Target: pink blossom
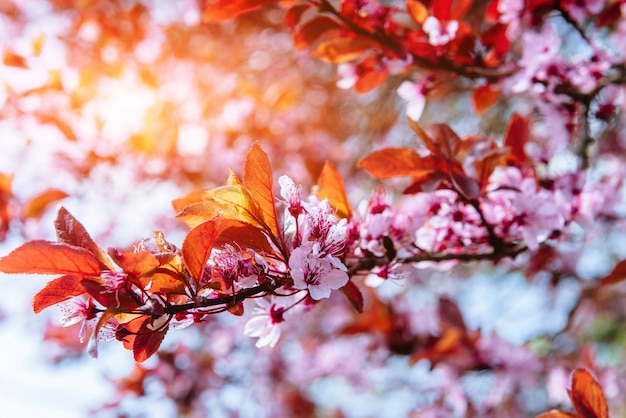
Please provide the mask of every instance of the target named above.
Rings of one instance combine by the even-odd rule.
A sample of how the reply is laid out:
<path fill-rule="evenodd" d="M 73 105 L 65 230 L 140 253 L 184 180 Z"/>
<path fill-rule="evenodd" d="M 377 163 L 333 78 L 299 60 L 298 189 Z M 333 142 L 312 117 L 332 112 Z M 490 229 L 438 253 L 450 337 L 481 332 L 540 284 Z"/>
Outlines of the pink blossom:
<path fill-rule="evenodd" d="M 331 290 L 335 290 L 341 288 L 348 282 L 349 278 L 346 272 L 346 268 L 337 258 L 330 256 L 320 257 L 318 245 L 313 244 L 306 244 L 295 249 L 292 253 L 289 259 L 289 265 L 295 288 L 303 290 L 308 289 L 310 295 L 314 300 L 318 300 L 330 297 Z"/>

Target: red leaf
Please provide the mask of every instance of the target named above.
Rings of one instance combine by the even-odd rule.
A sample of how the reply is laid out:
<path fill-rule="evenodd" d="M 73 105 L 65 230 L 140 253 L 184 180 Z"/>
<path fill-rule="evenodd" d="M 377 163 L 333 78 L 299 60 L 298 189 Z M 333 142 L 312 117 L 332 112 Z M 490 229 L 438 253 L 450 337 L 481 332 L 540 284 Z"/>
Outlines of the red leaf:
<path fill-rule="evenodd" d="M 84 249 L 63 243 L 57 243 L 40 240 L 34 240 L 26 243 L 12 251 L 10 254 L 0 259 L 0 271 L 12 274 L 73 274 L 91 276 L 98 276 L 101 270 L 101 266 L 99 262 L 91 253 Z"/>
<path fill-rule="evenodd" d="M 299 24 L 303 14 L 308 10 L 312 9 L 312 5 L 307 3 L 302 4 L 297 4 L 293 6 L 286 12 L 285 17 L 285 25 L 293 31 L 298 24 Z"/>
<path fill-rule="evenodd" d="M 123 287 L 117 290 L 113 290 L 105 285 L 103 281 L 99 278 L 86 278 L 81 281 L 81 285 L 89 295 L 101 305 L 107 308 L 111 308 L 111 311 L 115 312 L 130 311 L 139 307 L 139 305 L 132 294 L 127 288 Z"/>
<path fill-rule="evenodd" d="M 504 136 L 504 146 L 509 147 L 511 151 L 508 160 L 520 164 L 525 163 L 528 159 L 525 150 L 525 145 L 529 138 L 529 128 L 528 123 L 525 118 L 516 113 L 513 115 L 506 128 Z"/>
<path fill-rule="evenodd" d="M 44 213 L 50 205 L 69 196 L 68 194 L 60 189 L 50 188 L 38 194 L 27 201 L 23 207 L 23 218 L 30 218 L 39 219 Z"/>
<path fill-rule="evenodd" d="M 249 13 L 271 4 L 278 2 L 280 0 L 217 0 L 204 6 L 203 15 L 203 20 L 206 22 L 221 22 L 227 20 L 233 19 L 241 15 Z"/>
<path fill-rule="evenodd" d="M 480 39 L 482 44 L 493 52 L 494 52 L 497 58 L 502 56 L 508 52 L 510 45 L 510 41 L 506 33 L 508 26 L 500 23 L 492 26 L 481 34 Z"/>
<path fill-rule="evenodd" d="M 454 161 L 460 147 L 461 141 L 457 134 L 447 125 L 438 123 L 433 125 L 430 129 L 431 137 L 435 144 L 437 150 L 435 154 L 441 155 L 446 161 L 450 162 Z"/>
<path fill-rule="evenodd" d="M 422 157 L 412 149 L 403 147 L 404 148 L 389 148 L 374 152 L 358 162 L 357 166 L 369 172 L 374 177 L 381 179 L 406 176 L 419 177 L 430 174 L 437 169 L 436 161 L 430 157 Z"/>
<path fill-rule="evenodd" d="M 626 280 L 626 260 L 622 260 L 616 265 L 610 274 L 605 277 L 601 281 L 601 285 L 605 286 L 606 285 L 610 285 L 619 283 Z"/>
<path fill-rule="evenodd" d="M 328 162 L 326 162 L 318 179 L 317 184 L 316 195 L 321 199 L 326 198 L 335 210 L 339 218 L 352 218 L 352 209 L 346 193 L 344 182 L 341 175 L 334 165 Z"/>
<path fill-rule="evenodd" d="M 572 379 L 572 387 L 570 395 L 571 396 L 574 408 L 581 417 L 588 418 L 608 418 L 608 409 L 606 400 L 602 388 L 590 373 L 585 369 L 579 368 L 574 371 Z"/>
<path fill-rule="evenodd" d="M 274 197 L 274 189 L 272 169 L 267 156 L 256 141 L 248 152 L 244 165 L 243 184 L 250 192 L 253 198 L 257 203 L 262 215 L 263 221 L 269 229 L 268 232 L 275 237 L 279 239 L 280 235 Z"/>
<path fill-rule="evenodd" d="M 204 222 L 197 226 L 189 232 L 183 242 L 181 251 L 183 262 L 193 278 L 199 281 L 201 278 L 207 261 L 210 255 L 211 251 L 220 232 L 220 225 L 223 220 L 219 217 Z"/>
<path fill-rule="evenodd" d="M 32 306 L 35 313 L 39 313 L 44 309 L 48 307 L 64 301 L 72 297 L 80 295 L 86 292 L 80 282 L 83 278 L 80 276 L 65 275 L 48 282 L 45 287 L 38 292 L 34 297 Z"/>
<path fill-rule="evenodd" d="M 318 41 L 332 37 L 332 35 L 338 35 L 341 28 L 343 28 L 343 24 L 339 21 L 327 15 L 319 15 L 305 22 L 294 36 L 294 48 L 297 50 L 303 50 L 308 48 Z"/>
<path fill-rule="evenodd" d="M 65 243 L 74 246 L 83 248 L 95 256 L 95 257 L 102 265 L 102 269 L 107 269 L 113 271 L 114 269 L 110 261 L 104 252 L 92 239 L 82 224 L 68 211 L 64 207 L 60 207 L 57 213 L 57 216 L 54 222 L 58 242 Z"/>
<path fill-rule="evenodd" d="M 364 301 L 363 296 L 359 288 L 351 280 L 347 282 L 347 284 L 339 289 L 346 297 L 352 305 L 359 313 L 363 313 Z"/>
<path fill-rule="evenodd" d="M 477 114 L 481 114 L 496 103 L 499 97 L 499 92 L 492 89 L 489 83 L 483 84 L 485 85 L 480 86 L 473 90 L 471 98 L 472 99 L 472 103 Z"/>
<path fill-rule="evenodd" d="M 139 329 L 134 340 L 132 348 L 135 361 L 142 362 L 146 360 L 156 352 L 160 346 L 168 329 L 168 325 L 161 329 L 151 329 L 153 322 L 152 318 L 147 318 L 143 323 Z"/>
<path fill-rule="evenodd" d="M 452 0 L 437 0 L 432 2 L 431 3 L 432 13 L 434 17 L 441 21 L 447 21 L 451 19 L 451 14 Z"/>
<path fill-rule="evenodd" d="M 621 9 L 622 1 L 615 1 L 607 7 L 601 12 L 596 21 L 596 27 L 601 28 L 615 24 L 622 16 Z"/>

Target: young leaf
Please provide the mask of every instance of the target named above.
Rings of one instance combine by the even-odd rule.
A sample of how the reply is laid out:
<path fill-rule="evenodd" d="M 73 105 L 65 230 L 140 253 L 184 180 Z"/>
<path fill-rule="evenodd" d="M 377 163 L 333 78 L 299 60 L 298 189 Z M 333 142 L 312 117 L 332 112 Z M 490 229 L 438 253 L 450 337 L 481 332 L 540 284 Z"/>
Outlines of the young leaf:
<path fill-rule="evenodd" d="M 82 248 L 62 243 L 58 243 L 40 240 L 34 240 L 26 243 L 14 250 L 8 255 L 0 259 L 0 271 L 5 273 L 14 274 L 71 274 L 90 276 L 98 276 L 101 271 L 101 264 L 90 252 Z"/>
<path fill-rule="evenodd" d="M 86 292 L 81 283 L 82 277 L 80 276 L 64 275 L 49 282 L 34 296 L 32 305 L 34 313 L 38 313 L 48 307 L 64 301 L 72 297 L 80 295 Z"/>
<path fill-rule="evenodd" d="M 113 271 L 114 269 L 109 259 L 101 248 L 95 243 L 81 223 L 68 211 L 64 207 L 60 207 L 57 213 L 57 216 L 54 222 L 57 237 L 57 241 L 85 249 L 95 256 L 98 261 L 102 264 L 103 268 Z"/>
<path fill-rule="evenodd" d="M 334 165 L 328 162 L 326 162 L 318 179 L 317 184 L 316 195 L 321 199 L 326 198 L 335 210 L 339 218 L 346 218 L 350 219 L 352 216 L 352 209 L 346 193 L 344 182 L 341 175 Z"/>
<path fill-rule="evenodd" d="M 572 388 L 570 394 L 574 408 L 580 417 L 591 418 L 608 418 L 608 409 L 606 400 L 602 388 L 590 373 L 585 369 L 579 368 L 574 371 L 572 379 Z"/>
<path fill-rule="evenodd" d="M 252 196 L 257 203 L 264 222 L 269 228 L 269 232 L 275 237 L 280 237 L 278 222 L 275 203 L 273 177 L 271 165 L 267 156 L 260 146 L 258 142 L 255 142 L 250 149 L 247 154 L 244 165 L 243 184 L 250 192 Z"/>

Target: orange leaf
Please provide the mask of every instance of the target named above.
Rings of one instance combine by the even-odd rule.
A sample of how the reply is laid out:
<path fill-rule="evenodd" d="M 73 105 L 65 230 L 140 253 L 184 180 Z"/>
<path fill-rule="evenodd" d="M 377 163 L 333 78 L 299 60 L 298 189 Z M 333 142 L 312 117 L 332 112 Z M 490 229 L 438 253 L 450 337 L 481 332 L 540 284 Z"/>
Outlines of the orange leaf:
<path fill-rule="evenodd" d="M 249 190 L 241 184 L 228 184 L 201 193 L 195 192 L 186 198 L 175 200 L 173 204 L 175 208 L 180 207 L 184 207 L 177 215 L 178 218 L 184 221 L 193 228 L 206 221 L 219 215 L 224 218 L 237 219 L 260 228 L 268 227 L 263 222 L 263 214 L 258 204 L 252 196 Z"/>
<path fill-rule="evenodd" d="M 149 291 L 154 294 L 157 293 L 167 295 L 175 294 L 182 295 L 186 294 L 185 290 L 188 285 L 176 274 L 171 274 L 165 273 L 169 270 L 163 270 L 163 272 L 158 272 L 148 278 L 150 279 L 146 283 L 150 282 Z"/>
<path fill-rule="evenodd" d="M 101 269 L 101 264 L 90 252 L 82 248 L 62 243 L 58 243 L 40 240 L 34 240 L 26 243 L 14 250 L 8 255 L 0 259 L 0 271 L 12 274 L 73 274 L 91 276 L 99 276 Z"/>
<path fill-rule="evenodd" d="M 421 25 L 425 21 L 428 16 L 428 11 L 425 5 L 421 1 L 417 0 L 407 0 L 406 3 L 407 10 L 412 19 L 416 22 Z"/>
<path fill-rule="evenodd" d="M 380 45 L 372 39 L 360 37 L 355 39 L 343 37 L 339 38 L 334 38 L 321 43 L 313 50 L 312 55 L 317 58 L 321 59 L 328 62 L 336 64 L 348 62 L 358 58 L 370 50 Z"/>
<path fill-rule="evenodd" d="M 601 387 L 591 374 L 585 369 L 579 368 L 574 371 L 572 379 L 572 387 L 570 395 L 571 396 L 574 408 L 581 417 L 588 418 L 608 418 L 608 409 L 606 400 Z"/>
<path fill-rule="evenodd" d="M 321 199 L 326 198 L 335 210 L 339 218 L 352 218 L 352 209 L 346 193 L 344 182 L 342 177 L 336 167 L 327 161 L 324 166 L 317 182 L 317 187 L 315 194 Z"/>
<path fill-rule="evenodd" d="M 357 166 L 367 171 L 376 178 L 382 179 L 405 176 L 420 177 L 433 172 L 437 168 L 436 163 L 431 157 L 422 157 L 412 149 L 403 147 L 401 148 L 389 148 L 380 150 L 373 153 L 358 162 Z"/>
<path fill-rule="evenodd" d="M 10 66 L 25 69 L 29 68 L 27 64 L 26 58 L 16 53 L 13 50 L 6 48 L 3 54 L 3 65 Z"/>
<path fill-rule="evenodd" d="M 327 15 L 319 15 L 303 23 L 298 31 L 294 36 L 294 48 L 297 50 L 303 50 L 308 48 L 316 42 L 331 38 L 340 33 L 340 29 L 343 28 L 343 24 L 338 20 Z"/>
<path fill-rule="evenodd" d="M 82 278 L 81 276 L 77 276 L 65 275 L 48 282 L 45 287 L 38 292 L 34 297 L 32 306 L 35 313 L 39 313 L 44 309 L 48 307 L 64 301 L 72 297 L 80 295 L 86 292 L 80 282 Z"/>
<path fill-rule="evenodd" d="M 57 241 L 85 249 L 89 252 L 94 255 L 97 260 L 102 264 L 102 268 L 113 271 L 114 269 L 110 261 L 102 249 L 95 243 L 81 223 L 68 211 L 64 207 L 60 207 L 57 212 L 57 216 L 54 222 L 57 237 Z"/>
<path fill-rule="evenodd" d="M 374 66 L 365 66 L 367 67 L 360 66 L 359 69 L 361 71 L 359 77 L 354 86 L 355 91 L 358 93 L 365 93 L 375 88 L 381 84 L 385 81 L 388 75 L 388 70 L 386 67 L 382 69 L 377 68 Z"/>
<path fill-rule="evenodd" d="M 487 83 L 483 85 L 478 87 L 472 91 L 472 103 L 477 114 L 481 114 L 496 103 L 499 97 L 499 91 L 491 89 L 491 84 Z"/>
<path fill-rule="evenodd" d="M 217 238 L 220 232 L 220 225 L 223 220 L 222 218 L 216 218 L 207 221 L 197 226 L 189 232 L 183 242 L 181 251 L 183 262 L 193 278 L 199 281 L 203 275 L 205 266 Z"/>
<path fill-rule="evenodd" d="M 254 200 L 257 202 L 263 222 L 270 229 L 267 231 L 275 237 L 280 237 L 278 222 L 275 203 L 273 178 L 271 165 L 266 154 L 261 148 L 258 142 L 255 142 L 247 154 L 244 165 L 243 184 L 250 192 Z"/>
<path fill-rule="evenodd" d="M 214 247 L 220 247 L 226 244 L 231 244 L 239 247 L 242 249 L 251 249 L 257 252 L 269 254 L 275 253 L 275 249 L 271 246 L 267 236 L 261 229 L 247 223 L 234 219 L 223 219 L 220 225 L 220 231 L 214 243 Z"/>
<path fill-rule="evenodd" d="M 156 257 L 151 253 L 146 251 L 134 253 L 135 252 L 126 252 L 115 249 L 109 249 L 109 254 L 116 264 L 122 268 L 124 272 L 138 277 L 153 271 L 157 268 L 160 264 Z"/>
<path fill-rule="evenodd" d="M 39 219 L 51 204 L 55 203 L 67 197 L 69 195 L 60 189 L 50 188 L 29 199 L 23 206 L 23 217 L 27 219 L 30 218 Z"/>
<path fill-rule="evenodd" d="M 12 191 L 12 185 L 13 177 L 15 177 L 11 174 L 7 174 L 0 172 L 0 197 L 9 197 L 13 196 Z"/>
<path fill-rule="evenodd" d="M 601 285 L 610 285 L 618 283 L 626 280 L 626 260 L 622 260 L 616 265 L 610 274 L 605 277 L 601 280 Z"/>
<path fill-rule="evenodd" d="M 270 4 L 276 3 L 280 0 L 217 0 L 204 6 L 203 15 L 203 20 L 206 22 L 221 22 L 227 20 L 233 19 L 241 15 L 252 12 Z"/>

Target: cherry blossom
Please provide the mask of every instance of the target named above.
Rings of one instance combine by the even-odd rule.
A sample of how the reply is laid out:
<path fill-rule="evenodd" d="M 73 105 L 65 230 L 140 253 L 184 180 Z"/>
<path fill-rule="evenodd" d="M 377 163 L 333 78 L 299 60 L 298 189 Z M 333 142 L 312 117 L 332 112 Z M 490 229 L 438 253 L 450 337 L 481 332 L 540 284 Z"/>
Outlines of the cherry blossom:
<path fill-rule="evenodd" d="M 444 27 L 440 20 L 433 16 L 428 16 L 424 22 L 422 28 L 428 35 L 430 44 L 437 46 L 445 45 L 455 38 L 459 25 L 458 21 L 454 20 L 446 22 Z"/>
<path fill-rule="evenodd" d="M 78 298 L 73 298 L 59 305 L 60 308 L 63 315 L 60 320 L 63 326 L 66 327 L 79 323 L 81 324 L 79 335 L 80 341 L 84 342 L 90 331 L 93 328 L 98 310 L 91 298 L 86 299 Z"/>
<path fill-rule="evenodd" d="M 266 299 L 257 299 L 255 307 L 252 312 L 252 318 L 249 319 L 244 328 L 244 335 L 254 338 L 258 338 L 256 345 L 258 347 L 274 347 L 280 338 L 281 334 L 280 324 L 284 321 L 283 315 L 284 311 L 284 307 L 277 307 L 276 304 Z"/>
<path fill-rule="evenodd" d="M 426 88 L 424 84 L 419 85 L 409 81 L 403 81 L 397 90 L 398 95 L 403 99 L 407 101 L 407 108 L 406 112 L 408 117 L 416 121 L 419 120 L 423 112 L 426 102 Z"/>
<path fill-rule="evenodd" d="M 317 243 L 313 244 L 309 243 L 296 248 L 292 253 L 289 259 L 289 265 L 294 284 L 297 289 L 307 289 L 314 300 L 318 300 L 330 297 L 331 290 L 336 290 L 342 287 L 348 282 L 349 278 L 346 272 L 346 267 L 337 259 L 329 255 L 325 256 L 320 256 L 320 249 Z"/>

